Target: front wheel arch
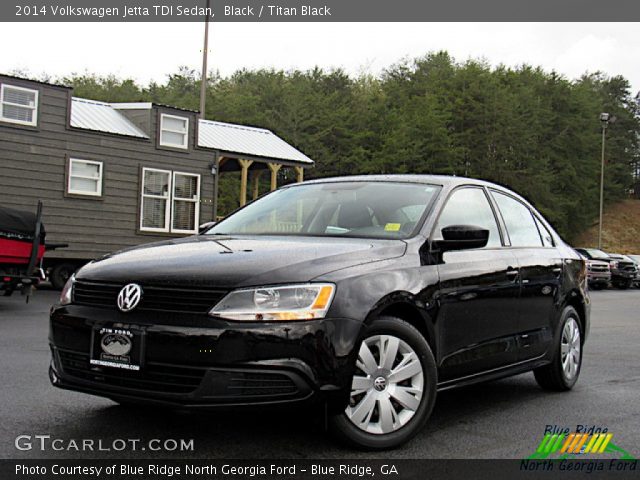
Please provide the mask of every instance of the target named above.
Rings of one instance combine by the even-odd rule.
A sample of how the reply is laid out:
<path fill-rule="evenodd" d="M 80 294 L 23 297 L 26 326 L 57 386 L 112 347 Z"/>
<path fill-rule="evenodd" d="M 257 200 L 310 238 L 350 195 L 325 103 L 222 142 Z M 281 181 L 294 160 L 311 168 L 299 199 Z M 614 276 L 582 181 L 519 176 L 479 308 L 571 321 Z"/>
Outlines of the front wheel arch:
<path fill-rule="evenodd" d="M 435 357 L 437 358 L 437 349 L 436 336 L 433 322 L 431 316 L 421 305 L 411 293 L 407 292 L 395 292 L 380 300 L 367 316 L 363 325 L 363 329 L 377 319 L 383 317 L 391 317 L 399 319 L 408 323 L 418 330 L 428 343 Z"/>

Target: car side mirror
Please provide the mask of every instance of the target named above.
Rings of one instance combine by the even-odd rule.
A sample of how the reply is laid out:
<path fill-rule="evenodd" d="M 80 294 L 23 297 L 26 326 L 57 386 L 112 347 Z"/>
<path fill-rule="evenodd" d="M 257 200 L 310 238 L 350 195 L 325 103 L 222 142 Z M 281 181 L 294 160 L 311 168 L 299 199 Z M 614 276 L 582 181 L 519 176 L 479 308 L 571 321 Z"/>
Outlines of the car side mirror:
<path fill-rule="evenodd" d="M 441 229 L 443 239 L 434 242 L 435 247 L 443 252 L 448 251 L 482 248 L 487 245 L 489 237 L 489 230 L 480 227 L 469 225 L 452 225 Z"/>

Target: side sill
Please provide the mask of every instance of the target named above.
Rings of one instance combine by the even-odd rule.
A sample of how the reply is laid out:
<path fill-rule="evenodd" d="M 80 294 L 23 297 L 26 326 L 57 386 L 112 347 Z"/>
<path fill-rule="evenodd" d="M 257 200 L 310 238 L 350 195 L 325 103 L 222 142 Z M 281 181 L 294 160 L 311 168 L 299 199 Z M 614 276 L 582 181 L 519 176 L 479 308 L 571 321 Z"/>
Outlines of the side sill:
<path fill-rule="evenodd" d="M 526 372 L 549 363 L 545 358 L 546 354 L 543 354 L 538 357 L 489 370 L 475 373 L 474 374 L 438 383 L 437 388 L 438 392 L 465 386 L 515 375 Z"/>

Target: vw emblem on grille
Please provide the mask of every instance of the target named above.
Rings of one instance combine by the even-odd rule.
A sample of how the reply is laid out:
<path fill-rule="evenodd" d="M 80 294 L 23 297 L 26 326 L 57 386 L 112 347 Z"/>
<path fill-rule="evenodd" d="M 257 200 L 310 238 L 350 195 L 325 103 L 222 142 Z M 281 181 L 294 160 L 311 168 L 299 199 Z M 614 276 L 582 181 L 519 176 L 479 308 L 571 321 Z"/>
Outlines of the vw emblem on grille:
<path fill-rule="evenodd" d="M 117 306 L 121 311 L 126 312 L 133 310 L 137 306 L 141 299 L 142 295 L 142 288 L 136 284 L 132 283 L 123 287 L 120 291 L 118 295 L 117 302 Z"/>
<path fill-rule="evenodd" d="M 126 335 L 109 333 L 104 335 L 101 341 L 101 347 L 104 352 L 111 355 L 118 356 L 122 356 L 127 355 L 130 351 L 132 347 L 132 343 L 130 339 Z"/>

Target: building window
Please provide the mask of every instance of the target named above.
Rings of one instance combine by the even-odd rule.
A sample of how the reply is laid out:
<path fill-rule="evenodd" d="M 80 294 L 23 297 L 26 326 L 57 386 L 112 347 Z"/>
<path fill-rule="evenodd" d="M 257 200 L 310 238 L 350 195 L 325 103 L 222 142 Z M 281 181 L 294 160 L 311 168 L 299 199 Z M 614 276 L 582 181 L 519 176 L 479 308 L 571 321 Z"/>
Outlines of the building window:
<path fill-rule="evenodd" d="M 141 223 L 139 228 L 143 231 L 180 233 L 197 233 L 199 221 L 199 207 L 200 175 L 148 168 L 143 168 L 143 173 L 141 207 Z"/>
<path fill-rule="evenodd" d="M 165 146 L 187 149 L 188 147 L 188 137 L 189 119 L 185 117 L 182 117 L 165 114 L 161 114 L 160 127 L 160 145 Z"/>
<path fill-rule="evenodd" d="M 103 162 L 85 160 L 70 158 L 69 163 L 67 193 L 79 195 L 98 196 L 102 195 Z"/>
<path fill-rule="evenodd" d="M 4 121 L 18 124 L 34 126 L 37 125 L 38 105 L 38 92 L 39 91 L 5 84 L 2 84 L 0 90 L 0 119 Z"/>
<path fill-rule="evenodd" d="M 172 232 L 181 233 L 195 233 L 198 227 L 199 209 L 200 176 L 186 173 L 174 172 L 173 181 L 173 190 L 172 217 L 171 226 Z"/>

